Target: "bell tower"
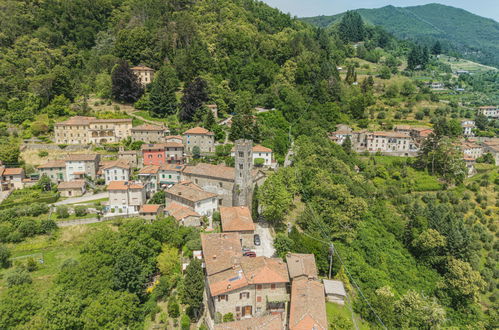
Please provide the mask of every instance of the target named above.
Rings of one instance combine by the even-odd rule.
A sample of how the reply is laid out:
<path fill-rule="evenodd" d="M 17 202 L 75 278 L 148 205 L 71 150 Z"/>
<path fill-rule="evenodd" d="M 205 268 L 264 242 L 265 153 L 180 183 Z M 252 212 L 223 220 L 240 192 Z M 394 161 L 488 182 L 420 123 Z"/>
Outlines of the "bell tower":
<path fill-rule="evenodd" d="M 253 157 L 252 153 L 253 141 L 241 139 L 235 142 L 235 182 L 233 190 L 233 206 L 251 206 L 251 201 L 253 190 L 253 180 L 252 176 L 253 162 Z"/>

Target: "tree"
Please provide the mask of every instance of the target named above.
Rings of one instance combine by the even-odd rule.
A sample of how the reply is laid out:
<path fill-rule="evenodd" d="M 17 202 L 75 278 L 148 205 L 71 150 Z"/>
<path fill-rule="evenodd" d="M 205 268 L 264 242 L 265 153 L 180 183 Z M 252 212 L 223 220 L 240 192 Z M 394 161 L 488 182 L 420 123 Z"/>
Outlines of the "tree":
<path fill-rule="evenodd" d="M 437 40 L 432 47 L 432 54 L 436 55 L 440 55 L 442 52 L 442 46 L 440 42 L 440 41 Z"/>
<path fill-rule="evenodd" d="M 347 136 L 343 142 L 342 145 L 342 149 L 346 152 L 344 153 L 351 154 L 352 152 L 352 143 L 350 137 L 351 136 Z"/>
<path fill-rule="evenodd" d="M 78 205 L 80 206 L 75 206 L 74 211 L 75 215 L 81 217 L 86 215 L 88 211 L 86 207 L 83 205 Z"/>
<path fill-rule="evenodd" d="M 427 298 L 414 291 L 410 290 L 399 300 L 395 302 L 394 309 L 396 317 L 396 322 L 397 328 L 409 328 L 430 329 L 437 328 L 444 323 L 446 314 L 444 309 L 440 306 L 435 298 Z"/>
<path fill-rule="evenodd" d="M 59 205 L 61 206 L 57 206 L 56 210 L 57 218 L 68 218 L 69 216 L 69 212 L 68 207 L 64 205 Z"/>
<path fill-rule="evenodd" d="M 476 127 L 480 130 L 486 130 L 489 124 L 489 120 L 484 114 L 480 113 L 475 117 L 475 121 Z"/>
<path fill-rule="evenodd" d="M 168 315 L 173 318 L 178 318 L 180 315 L 180 310 L 179 305 L 175 297 L 176 296 L 171 296 L 169 300 L 168 301 Z"/>
<path fill-rule="evenodd" d="M 348 42 L 358 42 L 363 40 L 366 33 L 364 25 L 362 18 L 358 12 L 354 11 L 347 11 L 343 16 L 339 24 L 338 29 L 340 37 L 343 41 Z"/>
<path fill-rule="evenodd" d="M 29 284 L 33 283 L 31 277 L 26 269 L 22 267 L 18 267 L 9 272 L 6 276 L 6 280 L 8 288 L 15 286 L 17 286 L 25 284 Z"/>
<path fill-rule="evenodd" d="M 5 165 L 18 165 L 19 163 L 20 150 L 18 145 L 12 141 L 13 142 L 3 144 L 1 148 L 0 149 L 0 161 Z"/>
<path fill-rule="evenodd" d="M 445 284 L 453 297 L 455 298 L 456 304 L 462 304 L 470 301 L 474 302 L 478 301 L 481 292 L 485 287 L 485 282 L 478 271 L 473 270 L 470 264 L 464 261 L 450 257 L 448 260 L 446 269 L 447 271 L 444 276 L 445 280 Z"/>
<path fill-rule="evenodd" d="M 428 65 L 430 57 L 429 56 L 429 52 L 427 46 L 423 47 L 419 45 L 414 45 L 409 52 L 407 61 L 409 70 L 424 69 Z"/>
<path fill-rule="evenodd" d="M 293 196 L 278 175 L 274 174 L 267 179 L 258 191 L 258 199 L 262 209 L 262 214 L 265 220 L 275 225 L 280 224 L 293 201 Z"/>
<path fill-rule="evenodd" d="M 196 145 L 192 149 L 193 158 L 195 159 L 199 159 L 201 156 L 201 152 L 200 147 Z"/>
<path fill-rule="evenodd" d="M 9 249 L 4 245 L 0 245 L 0 268 L 8 268 L 10 265 L 10 260 L 11 253 Z"/>
<path fill-rule="evenodd" d="M 345 82 L 350 85 L 357 81 L 357 76 L 355 71 L 355 67 L 353 64 L 349 64 L 347 68 L 347 72 L 345 78 Z"/>
<path fill-rule="evenodd" d="M 43 315 L 50 325 L 50 329 L 74 329 L 83 328 L 83 323 L 81 316 L 85 306 L 83 299 L 73 290 L 66 290 L 57 288 L 55 292 L 51 292 L 44 307 Z"/>
<path fill-rule="evenodd" d="M 28 284 L 13 287 L 6 290 L 3 294 L 0 300 L 0 329 L 10 329 L 21 326 L 29 321 L 41 307 L 40 300 L 34 288 Z"/>
<path fill-rule="evenodd" d="M 223 322 L 225 323 L 229 322 L 233 322 L 234 321 L 234 317 L 233 313 L 228 313 L 223 315 Z"/>
<path fill-rule="evenodd" d="M 294 243 L 294 241 L 285 234 L 283 233 L 278 233 L 275 238 L 274 241 L 274 247 L 276 251 L 276 255 L 281 258 L 284 258 L 287 253 L 293 251 Z"/>
<path fill-rule="evenodd" d="M 254 190 L 253 188 L 252 204 L 251 209 L 252 219 L 255 221 L 257 221 L 259 217 L 259 208 L 258 193 L 258 189 L 259 191 L 258 185 L 255 185 Z"/>
<path fill-rule="evenodd" d="M 413 95 L 416 91 L 416 87 L 414 85 L 411 81 L 405 81 L 402 85 L 401 90 L 400 88 L 400 93 L 405 96 L 409 96 Z"/>
<path fill-rule="evenodd" d="M 193 258 L 187 267 L 185 274 L 185 278 L 184 283 L 185 290 L 183 296 L 183 302 L 189 306 L 193 314 L 193 318 L 197 320 L 201 314 L 200 313 L 202 310 L 203 305 L 204 283 L 204 276 L 203 271 L 201 267 L 201 261 L 196 258 Z"/>
<path fill-rule="evenodd" d="M 162 252 L 158 255 L 157 260 L 158 269 L 160 270 L 161 274 L 170 277 L 176 274 L 179 274 L 181 270 L 180 267 L 180 259 L 178 249 L 168 244 L 164 244 L 162 248 Z"/>
<path fill-rule="evenodd" d="M 166 199 L 165 191 L 161 190 L 157 192 L 156 192 L 148 202 L 148 204 L 154 204 L 165 205 Z"/>
<path fill-rule="evenodd" d="M 113 69 L 111 78 L 112 80 L 112 96 L 115 100 L 120 102 L 131 103 L 136 102 L 140 98 L 143 93 L 143 89 L 139 82 L 137 77 L 131 70 L 129 66 L 127 61 L 121 59 L 118 64 Z"/>
<path fill-rule="evenodd" d="M 181 105 L 180 118 L 182 121 L 189 122 L 193 120 L 197 112 L 208 99 L 207 84 L 205 80 L 199 77 L 198 77 L 191 81 L 184 90 L 184 94 L 181 100 Z"/>
<path fill-rule="evenodd" d="M 127 291 L 136 294 L 140 296 L 144 291 L 146 279 L 146 275 L 144 272 L 143 265 L 139 257 L 125 248 L 116 258 L 113 271 L 114 277 L 114 288 L 117 290 Z"/>
<path fill-rule="evenodd" d="M 159 117 L 162 118 L 177 112 L 178 102 L 177 104 L 176 92 L 179 87 L 179 82 L 173 67 L 165 65 L 156 73 L 152 85 L 149 98 L 150 104 L 150 109 L 155 117 Z"/>
<path fill-rule="evenodd" d="M 450 120 L 447 120 L 447 119 L 443 117 L 438 119 L 434 126 L 434 132 L 437 136 L 441 137 L 446 136 L 452 138 L 456 138 L 462 135 L 462 129 L 461 125 L 459 121 L 454 119 Z"/>

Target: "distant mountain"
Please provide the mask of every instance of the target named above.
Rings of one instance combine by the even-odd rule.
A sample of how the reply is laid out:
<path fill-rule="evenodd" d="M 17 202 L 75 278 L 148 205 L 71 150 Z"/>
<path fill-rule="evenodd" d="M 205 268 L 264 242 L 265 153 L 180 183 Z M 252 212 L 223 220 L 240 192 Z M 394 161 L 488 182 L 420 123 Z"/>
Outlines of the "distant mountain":
<path fill-rule="evenodd" d="M 427 4 L 427 5 L 408 7 L 400 7 L 388 6 L 376 9 L 361 9 L 357 10 L 367 23 L 381 26 L 399 38 L 415 40 L 423 43 L 430 44 L 439 39 L 448 49 L 459 52 L 464 57 L 481 63 L 499 67 L 499 23 L 491 19 L 481 17 L 461 9 L 439 4 Z M 327 27 L 339 21 L 344 13 L 336 15 L 302 18 L 302 20 L 321 27 Z"/>

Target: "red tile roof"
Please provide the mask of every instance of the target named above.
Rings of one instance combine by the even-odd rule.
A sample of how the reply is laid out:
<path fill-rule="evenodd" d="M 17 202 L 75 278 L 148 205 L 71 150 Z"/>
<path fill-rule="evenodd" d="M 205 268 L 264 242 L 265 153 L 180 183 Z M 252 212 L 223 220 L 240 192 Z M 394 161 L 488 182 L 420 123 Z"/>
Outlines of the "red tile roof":
<path fill-rule="evenodd" d="M 211 198 L 217 197 L 218 195 L 214 193 L 208 192 L 204 190 L 200 187 L 190 182 L 185 182 L 183 183 L 178 183 L 173 186 L 167 190 L 165 192 L 167 196 L 172 195 L 178 196 L 184 199 L 194 202 L 205 200 Z"/>
<path fill-rule="evenodd" d="M 64 159 L 67 161 L 96 161 L 99 157 L 99 155 L 97 154 L 70 154 Z"/>
<path fill-rule="evenodd" d="M 132 128 L 132 131 L 165 131 L 165 127 L 148 124 L 142 124 L 144 125 L 137 126 Z"/>
<path fill-rule="evenodd" d="M 38 169 L 51 168 L 65 168 L 65 161 L 63 160 L 51 160 L 53 161 L 48 161 L 48 162 L 37 167 Z"/>
<path fill-rule="evenodd" d="M 248 207 L 243 206 L 229 207 L 224 207 L 222 206 L 219 208 L 220 212 L 222 228 L 224 232 L 249 231 L 255 231 L 255 225 L 252 218 L 251 213 Z"/>
<path fill-rule="evenodd" d="M 3 172 L 3 175 L 23 175 L 24 173 L 24 169 L 20 168 L 5 168 Z"/>
<path fill-rule="evenodd" d="M 201 234 L 201 241 L 203 253 L 207 274 L 210 275 L 232 268 L 236 259 L 242 257 L 242 250 L 239 233 L 214 233 L 212 234 Z"/>
<path fill-rule="evenodd" d="M 170 202 L 166 207 L 165 210 L 170 216 L 174 217 L 177 221 L 181 221 L 186 218 L 191 216 L 196 217 L 200 217 L 202 216 L 188 207 L 178 203 L 174 202 Z"/>
<path fill-rule="evenodd" d="M 254 317 L 237 321 L 219 324 L 215 325 L 215 330 L 283 330 L 282 318 L 280 314 L 272 315 L 267 315 L 258 317 Z"/>
<path fill-rule="evenodd" d="M 58 188 L 59 190 L 64 189 L 82 189 L 84 188 L 86 183 L 85 182 L 84 180 L 73 180 L 75 181 L 71 181 L 63 182 L 59 183 Z"/>
<path fill-rule="evenodd" d="M 300 277 L 292 281 L 289 327 L 290 330 L 303 330 L 308 329 L 325 330 L 329 329 L 327 319 L 324 288 L 323 284 L 315 280 L 310 280 L 305 277 Z"/>
<path fill-rule="evenodd" d="M 189 134 L 196 135 L 214 135 L 214 133 L 204 128 L 200 127 L 194 127 L 184 132 L 183 135 Z"/>
<path fill-rule="evenodd" d="M 139 210 L 139 213 L 158 213 L 164 206 L 161 204 L 145 204 L 141 206 Z"/>
<path fill-rule="evenodd" d="M 158 165 L 149 165 L 144 167 L 139 171 L 139 175 L 142 174 L 157 174 L 160 168 L 160 166 Z"/>
<path fill-rule="evenodd" d="M 217 165 L 208 164 L 204 163 L 200 163 L 194 166 L 186 166 L 184 170 L 185 174 L 197 175 L 201 176 L 219 178 L 233 181 L 235 178 L 235 168 L 225 166 L 221 164 Z"/>
<path fill-rule="evenodd" d="M 318 278 L 318 273 L 315 261 L 315 257 L 314 254 L 306 254 L 290 253 L 286 255 L 286 260 L 290 277 L 295 278 L 301 276 L 305 276 L 308 278 Z"/>
<path fill-rule="evenodd" d="M 130 169 L 130 165 L 126 162 L 123 160 L 117 160 L 109 162 L 103 166 L 102 167 L 103 170 L 108 169 L 115 167 L 126 169 Z"/>
<path fill-rule="evenodd" d="M 284 283 L 288 283 L 289 281 L 288 269 L 286 263 L 279 258 L 269 258 L 261 256 L 259 257 L 244 257 L 240 259 L 240 264 L 243 271 L 250 284 Z"/>
<path fill-rule="evenodd" d="M 137 65 L 139 66 L 135 66 L 130 69 L 133 71 L 138 71 L 136 70 L 145 71 L 153 71 L 155 70 L 151 68 L 143 65 Z"/>
<path fill-rule="evenodd" d="M 138 183 L 131 182 L 125 181 L 111 181 L 107 187 L 106 189 L 109 190 L 119 190 L 138 189 L 143 189 L 144 187 L 142 184 Z"/>
<path fill-rule="evenodd" d="M 265 147 L 261 145 L 255 145 L 254 147 L 253 145 L 252 151 L 255 152 L 272 152 L 272 149 Z"/>

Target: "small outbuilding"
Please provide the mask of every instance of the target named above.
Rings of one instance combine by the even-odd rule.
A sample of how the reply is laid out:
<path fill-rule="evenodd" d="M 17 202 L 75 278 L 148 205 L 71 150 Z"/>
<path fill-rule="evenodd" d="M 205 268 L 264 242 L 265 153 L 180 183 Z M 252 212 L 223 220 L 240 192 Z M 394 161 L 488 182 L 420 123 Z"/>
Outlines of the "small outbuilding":
<path fill-rule="evenodd" d="M 343 282 L 338 280 L 328 280 L 324 279 L 323 282 L 327 301 L 339 304 L 340 305 L 345 305 L 346 293 Z"/>
<path fill-rule="evenodd" d="M 72 181 L 60 182 L 57 188 L 60 193 L 61 197 L 77 197 L 82 196 L 85 192 L 86 183 L 85 180 L 76 180 Z"/>
<path fill-rule="evenodd" d="M 164 213 L 164 205 L 158 204 L 145 204 L 140 207 L 139 212 L 140 217 L 151 221 L 156 220 L 160 215 L 161 217 Z"/>

